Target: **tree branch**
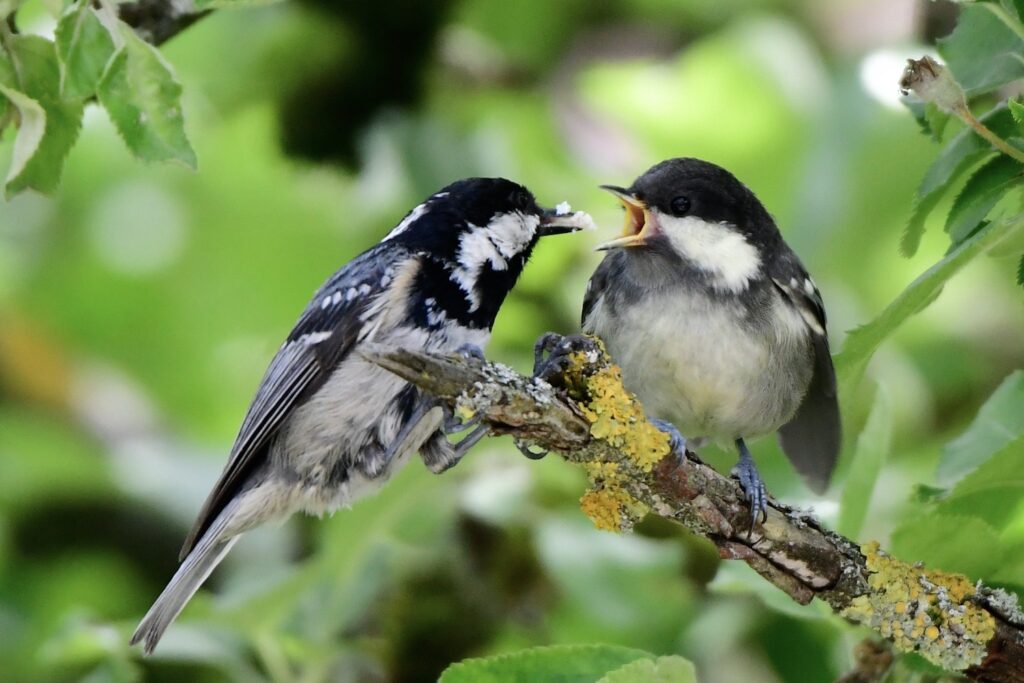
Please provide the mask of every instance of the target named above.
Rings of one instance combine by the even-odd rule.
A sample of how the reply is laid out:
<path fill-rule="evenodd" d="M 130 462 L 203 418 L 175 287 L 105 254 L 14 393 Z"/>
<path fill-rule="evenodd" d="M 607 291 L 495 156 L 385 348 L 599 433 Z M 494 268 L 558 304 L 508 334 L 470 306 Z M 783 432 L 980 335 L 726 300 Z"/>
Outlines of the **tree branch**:
<path fill-rule="evenodd" d="M 648 422 L 638 401 L 622 387 L 620 374 L 599 345 L 576 336 L 562 340 L 568 368 L 550 381 L 525 377 L 500 364 L 454 356 L 450 357 L 376 346 L 363 353 L 365 357 L 445 401 L 463 418 L 479 413 L 494 434 L 510 434 L 543 448 L 560 452 L 565 459 L 584 466 L 592 484 L 581 500 L 581 507 L 600 529 L 627 530 L 648 511 L 675 521 L 716 544 L 722 558 L 742 560 L 801 605 L 817 597 L 846 618 L 869 627 L 902 651 L 915 651 L 942 668 L 982 681 L 1024 681 L 1024 618 L 1013 595 L 975 583 L 965 576 L 926 569 L 891 558 L 873 542 L 862 546 L 823 527 L 812 515 L 770 500 L 766 521 L 748 532 L 750 512 L 738 483 L 691 456 L 684 463 L 669 454 L 668 437 Z"/>
<path fill-rule="evenodd" d="M 133 28 L 142 39 L 157 47 L 209 14 L 212 10 L 197 10 L 192 0 L 137 0 L 133 2 L 118 5 L 118 17 Z"/>

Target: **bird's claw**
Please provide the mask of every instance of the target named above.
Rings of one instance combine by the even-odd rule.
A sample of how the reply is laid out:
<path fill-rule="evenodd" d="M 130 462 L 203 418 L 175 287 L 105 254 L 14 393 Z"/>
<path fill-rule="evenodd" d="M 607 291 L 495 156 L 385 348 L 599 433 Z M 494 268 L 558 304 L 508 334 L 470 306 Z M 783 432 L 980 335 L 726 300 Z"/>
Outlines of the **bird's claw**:
<path fill-rule="evenodd" d="M 524 441 L 519 439 L 514 439 L 513 443 L 517 449 L 527 458 L 533 460 L 538 460 L 542 459 L 548 455 L 550 451 L 546 450 L 536 451 L 531 450 L 530 445 Z"/>
<path fill-rule="evenodd" d="M 464 421 L 449 408 L 444 405 L 444 420 L 441 427 L 442 431 L 445 435 L 453 435 L 467 430 L 478 425 L 483 417 L 482 413 L 477 413 L 468 419 Z"/>
<path fill-rule="evenodd" d="M 537 340 L 534 346 L 534 354 L 533 377 L 543 377 L 549 373 L 548 369 L 555 360 L 555 350 L 564 338 L 563 336 L 553 332 L 546 332 Z"/>
<path fill-rule="evenodd" d="M 481 414 L 475 414 L 468 420 L 464 421 L 459 417 L 448 407 L 444 405 L 444 421 L 441 428 L 444 435 L 450 435 L 462 432 L 476 426 L 482 418 Z M 457 354 L 468 360 L 486 361 L 484 352 L 480 346 L 470 343 L 466 343 L 456 349 Z"/>
<path fill-rule="evenodd" d="M 548 381 L 561 375 L 567 369 L 572 354 L 582 351 L 584 352 L 597 348 L 595 340 L 583 335 L 573 335 L 563 336 L 549 331 L 539 338 L 534 347 L 534 372 L 532 376 Z"/>
<path fill-rule="evenodd" d="M 748 530 L 748 539 L 752 534 L 753 530 L 758 521 L 767 521 L 767 493 L 765 485 L 751 457 L 742 455 L 730 474 L 737 477 L 746 496 L 750 509 L 750 526 Z"/>
<path fill-rule="evenodd" d="M 478 345 L 470 343 L 467 343 L 460 346 L 455 352 L 465 358 L 471 360 L 473 359 L 482 361 L 486 360 L 483 349 Z"/>
<path fill-rule="evenodd" d="M 672 423 L 656 418 L 649 418 L 649 421 L 658 429 L 668 435 L 671 452 L 677 459 L 681 465 L 687 459 L 687 440 Z"/>

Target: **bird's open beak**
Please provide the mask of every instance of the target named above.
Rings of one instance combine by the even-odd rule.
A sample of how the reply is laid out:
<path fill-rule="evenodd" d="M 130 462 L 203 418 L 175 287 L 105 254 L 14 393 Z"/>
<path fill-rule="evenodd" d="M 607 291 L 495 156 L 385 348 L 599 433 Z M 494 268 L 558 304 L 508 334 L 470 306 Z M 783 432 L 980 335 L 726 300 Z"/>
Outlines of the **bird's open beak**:
<path fill-rule="evenodd" d="M 568 233 L 584 230 L 594 229 L 594 224 L 590 215 L 583 211 L 572 212 L 568 204 L 564 203 L 553 209 L 545 210 L 542 215 L 538 229 L 538 235 L 542 237 Z"/>
<path fill-rule="evenodd" d="M 597 246 L 594 250 L 601 251 L 622 248 L 638 247 L 646 245 L 648 238 L 656 231 L 656 224 L 643 201 L 639 199 L 626 189 L 609 185 L 599 186 L 617 197 L 625 209 L 625 221 L 623 233 L 620 237 L 603 243 Z"/>

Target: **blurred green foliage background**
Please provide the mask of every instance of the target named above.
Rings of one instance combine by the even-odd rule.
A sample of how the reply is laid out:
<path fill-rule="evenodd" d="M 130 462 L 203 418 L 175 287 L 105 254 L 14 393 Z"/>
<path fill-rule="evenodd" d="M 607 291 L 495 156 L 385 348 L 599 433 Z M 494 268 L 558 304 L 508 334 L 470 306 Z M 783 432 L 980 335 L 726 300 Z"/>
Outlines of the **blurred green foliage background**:
<path fill-rule="evenodd" d="M 187 125 L 200 170 L 133 161 L 101 109 L 91 107 L 55 198 L 21 194 L 0 207 L 0 680 L 426 681 L 457 660 L 540 644 L 603 642 L 683 655 L 696 662 L 702 681 L 832 681 L 852 666 L 852 648 L 865 635 L 814 605 L 801 609 L 738 564 L 721 564 L 711 546 L 660 520 L 647 520 L 632 537 L 596 532 L 575 505 L 586 484 L 581 473 L 554 457 L 529 463 L 504 440 L 487 440 L 459 467 L 437 478 L 415 461 L 378 496 L 324 521 L 300 519 L 247 535 L 147 661 L 126 647 L 132 627 L 174 571 L 179 543 L 220 467 L 264 367 L 314 289 L 337 267 L 376 241 L 423 197 L 460 176 L 501 175 L 526 183 L 546 206 L 565 200 L 594 214 L 601 230 L 543 243 L 499 318 L 488 355 L 527 371 L 533 341 L 543 330 L 575 331 L 585 282 L 600 258 L 590 248 L 619 229 L 619 209 L 598 183 L 625 184 L 655 162 L 671 156 L 700 156 L 729 168 L 759 195 L 818 282 L 828 306 L 834 348 L 841 349 L 845 331 L 870 319 L 948 246 L 940 230 L 930 230 L 914 259 L 903 259 L 896 248 L 920 177 L 939 149 L 898 104 L 896 86 L 903 59 L 954 26 L 952 4 L 898 0 L 650 0 L 567 2 L 480 0 L 343 2 L 308 0 L 217 10 L 162 48 L 183 84 Z M 847 442 L 852 446 L 878 391 L 887 397 L 894 439 L 857 538 L 887 540 L 926 500 L 943 444 L 962 432 L 994 388 L 1024 361 L 1024 310 L 1011 259 L 980 259 L 877 354 L 861 387 L 846 397 Z M 812 499 L 769 439 L 753 446 L 772 493 L 836 523 L 850 446 L 830 496 Z M 1012 587 L 1024 586 L 1024 561 L 992 567 L 957 545 L 944 566 Z M 1000 503 L 998 542 L 1021 542 L 1024 510 Z M 53 21 L 31 3 L 21 11 L 22 26 L 46 33 Z M 927 549 L 928 543 L 904 529 L 904 547 Z M 712 463 L 727 469 L 732 456 L 708 452 Z"/>

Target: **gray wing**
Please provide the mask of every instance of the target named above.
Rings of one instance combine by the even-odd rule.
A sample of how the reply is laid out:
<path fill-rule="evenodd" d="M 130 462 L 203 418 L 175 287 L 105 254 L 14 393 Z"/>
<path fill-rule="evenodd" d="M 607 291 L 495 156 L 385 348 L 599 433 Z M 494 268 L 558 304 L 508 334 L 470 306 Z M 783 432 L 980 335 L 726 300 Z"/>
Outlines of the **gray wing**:
<path fill-rule="evenodd" d="M 337 365 L 350 353 L 364 326 L 364 312 L 384 288 L 381 283 L 387 266 L 394 265 L 409 254 L 404 252 L 388 256 L 388 250 L 378 245 L 355 259 L 336 273 L 319 289 L 267 369 L 241 427 L 221 476 L 208 496 L 181 550 L 180 559 L 184 559 L 223 509 L 259 466 L 266 462 L 268 446 L 285 420 L 300 403 L 323 384 Z"/>
<path fill-rule="evenodd" d="M 588 283 L 584 296 L 581 317 L 581 328 L 587 333 L 586 322 L 595 307 L 605 294 L 606 289 L 616 267 L 614 263 L 615 251 L 605 257 L 595 270 Z"/>
<path fill-rule="evenodd" d="M 803 476 L 812 490 L 822 494 L 827 487 L 838 457 L 841 443 L 841 422 L 837 398 L 836 379 L 827 337 L 826 316 L 820 293 L 795 255 L 787 250 L 769 267 L 769 275 L 785 301 L 799 312 L 807 327 L 812 341 L 813 359 L 813 375 L 808 391 L 794 417 L 779 429 L 778 436 L 781 447 L 795 467 Z"/>

